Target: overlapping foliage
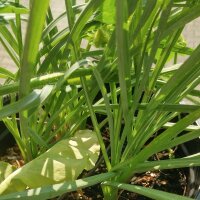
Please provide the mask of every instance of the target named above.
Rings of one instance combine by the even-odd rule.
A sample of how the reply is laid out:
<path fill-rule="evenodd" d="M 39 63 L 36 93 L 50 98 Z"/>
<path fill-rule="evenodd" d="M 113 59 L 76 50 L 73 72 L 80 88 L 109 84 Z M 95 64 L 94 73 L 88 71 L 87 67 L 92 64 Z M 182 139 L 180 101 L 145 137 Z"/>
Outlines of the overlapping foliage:
<path fill-rule="evenodd" d="M 196 154 L 180 158 L 152 161 L 150 158 L 161 151 L 170 149 L 199 137 L 200 129 L 194 123 L 200 116 L 199 98 L 200 94 L 197 88 L 200 81 L 200 45 L 195 49 L 188 48 L 181 35 L 184 25 L 199 17 L 200 1 L 166 0 L 139 0 L 135 1 L 123 0 L 111 0 L 107 1 L 91 0 L 79 5 L 75 1 L 65 0 L 66 11 L 54 20 L 48 0 L 42 1 L 30 1 L 30 13 L 25 43 L 23 42 L 21 23 L 25 17 L 21 15 L 27 10 L 18 5 L 19 1 L 15 1 L 15 7 L 11 10 L 16 14 L 1 25 L 0 40 L 18 68 L 17 74 L 6 70 L 2 67 L 0 71 L 3 77 L 7 77 L 5 84 L 0 87 L 0 93 L 2 97 L 2 108 L 0 112 L 0 116 L 16 140 L 26 162 L 30 162 L 40 155 L 45 157 L 45 151 L 62 139 L 71 137 L 77 130 L 86 129 L 87 118 L 91 120 L 108 172 L 100 175 L 90 177 L 86 179 L 62 183 L 58 185 L 47 186 L 18 193 L 0 196 L 0 199 L 34 199 L 35 194 L 39 200 L 58 196 L 67 191 L 61 188 L 68 185 L 68 191 L 74 190 L 101 182 L 105 199 L 118 199 L 118 189 L 126 189 L 156 199 L 190 199 L 187 197 L 183 197 L 158 191 L 126 184 L 137 173 L 146 171 L 196 166 L 200 165 L 200 155 Z M 109 129 L 109 145 L 110 151 L 107 151 L 101 132 L 106 125 Z M 61 19 L 68 19 L 68 25 L 61 30 L 56 26 Z M 11 103 L 7 106 L 3 105 L 3 95 L 9 95 Z M 188 99 L 197 105 L 184 105 L 179 103 L 184 99 Z M 179 64 L 178 59 L 180 55 L 188 56 L 185 62 Z M 99 114 L 103 115 L 103 118 L 98 118 Z"/>

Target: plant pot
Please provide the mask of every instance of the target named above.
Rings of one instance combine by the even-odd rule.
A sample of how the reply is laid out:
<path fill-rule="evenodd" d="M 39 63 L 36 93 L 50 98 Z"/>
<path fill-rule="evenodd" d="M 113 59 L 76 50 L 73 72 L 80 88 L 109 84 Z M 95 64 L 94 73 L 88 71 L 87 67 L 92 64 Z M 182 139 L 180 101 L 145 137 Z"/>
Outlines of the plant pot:
<path fill-rule="evenodd" d="M 187 180 L 188 180 L 187 187 L 186 195 L 194 199 L 200 200 L 200 167 L 192 167 L 188 169 L 187 170 L 188 175 Z M 200 152 L 200 138 L 198 138 L 181 145 L 181 148 L 184 155 L 187 156 L 198 153 Z M 181 101 L 181 104 L 193 104 L 193 103 L 186 99 L 185 99 Z M 200 119 L 198 119 L 195 124 L 196 125 L 200 127 Z"/>
<path fill-rule="evenodd" d="M 188 179 L 186 195 L 194 199 L 200 200 L 200 167 L 192 167 L 188 169 L 188 174 L 187 181 Z M 197 139 L 193 140 L 184 144 L 181 146 L 183 151 L 186 156 L 193 154 L 198 153 L 200 152 L 200 139 Z"/>

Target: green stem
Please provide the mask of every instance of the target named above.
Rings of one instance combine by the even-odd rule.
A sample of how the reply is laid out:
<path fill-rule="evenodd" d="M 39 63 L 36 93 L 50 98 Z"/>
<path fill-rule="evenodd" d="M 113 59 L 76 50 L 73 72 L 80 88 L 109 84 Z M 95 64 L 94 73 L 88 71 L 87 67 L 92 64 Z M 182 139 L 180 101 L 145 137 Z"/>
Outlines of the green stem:
<path fill-rule="evenodd" d="M 22 62 L 23 46 L 22 37 L 21 21 L 21 17 L 20 14 L 16 14 L 16 19 L 17 35 L 18 46 L 19 52 L 19 56 L 20 66 L 21 68 Z M 18 4 L 19 4 L 19 0 L 15 0 L 15 3 Z"/>
<path fill-rule="evenodd" d="M 81 80 L 84 91 L 86 99 L 90 113 L 94 128 L 97 135 L 98 139 L 101 149 L 103 155 L 108 171 L 112 170 L 111 169 L 111 166 L 108 156 L 102 136 L 100 130 L 96 117 L 91 104 L 89 96 L 89 92 L 86 85 L 86 80 L 85 78 L 81 78 Z"/>
<path fill-rule="evenodd" d="M 40 0 L 36 0 L 32 2 L 27 32 L 24 49 L 23 53 L 22 64 L 20 70 L 19 94 L 19 98 L 22 98 L 29 94 L 29 93 L 31 89 L 31 79 L 35 71 L 34 67 L 36 63 L 35 64 L 36 61 L 39 45 L 45 20 L 46 14 L 49 4 L 49 0 L 44 0 L 41 2 Z M 31 160 L 32 160 L 31 146 L 30 139 L 28 131 L 29 127 L 28 120 L 28 110 L 26 110 L 19 113 L 20 119 L 20 124 L 21 136 L 24 143 L 26 147 L 25 151 L 26 155 L 25 160 L 27 162 Z"/>

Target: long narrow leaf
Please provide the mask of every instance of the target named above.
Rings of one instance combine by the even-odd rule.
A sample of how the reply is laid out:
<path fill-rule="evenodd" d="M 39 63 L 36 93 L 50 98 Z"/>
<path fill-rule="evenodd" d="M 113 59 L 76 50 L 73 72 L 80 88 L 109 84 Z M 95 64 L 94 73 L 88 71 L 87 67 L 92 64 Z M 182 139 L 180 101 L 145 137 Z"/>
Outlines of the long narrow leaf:
<path fill-rule="evenodd" d="M 29 12 L 28 9 L 20 5 L 18 5 L 14 3 L 10 2 L 11 3 L 0 3 L 0 13 L 8 13 L 23 14 L 27 14 Z"/>
<path fill-rule="evenodd" d="M 0 196 L 0 200 L 12 200 L 16 199 L 25 200 L 35 200 L 37 197 L 37 200 L 44 200 L 53 198 L 63 194 L 67 192 L 76 191 L 79 189 L 80 189 L 94 185 L 100 183 L 113 177 L 117 174 L 110 172 L 108 173 L 102 174 L 86 178 L 75 180 L 77 181 L 65 182 L 61 183 L 43 187 L 29 190 L 23 192 L 19 192 L 11 194 L 5 195 Z"/>
<path fill-rule="evenodd" d="M 143 195 L 152 199 L 159 200 L 192 200 L 191 198 L 185 197 L 178 195 L 170 193 L 157 190 L 149 188 L 147 188 L 140 186 L 133 185 L 121 183 L 113 182 L 106 181 L 108 182 L 104 182 L 103 184 L 108 185 L 119 188 L 119 189 L 126 190 L 132 192 L 139 193 L 137 194 Z"/>
<path fill-rule="evenodd" d="M 46 86 L 41 90 L 35 90 L 31 93 L 25 97 L 16 102 L 9 105 L 3 107 L 0 111 L 0 119 L 22 111 L 28 108 L 30 109 L 31 108 L 36 107 L 42 103 L 48 96 L 52 90 L 52 86 Z"/>

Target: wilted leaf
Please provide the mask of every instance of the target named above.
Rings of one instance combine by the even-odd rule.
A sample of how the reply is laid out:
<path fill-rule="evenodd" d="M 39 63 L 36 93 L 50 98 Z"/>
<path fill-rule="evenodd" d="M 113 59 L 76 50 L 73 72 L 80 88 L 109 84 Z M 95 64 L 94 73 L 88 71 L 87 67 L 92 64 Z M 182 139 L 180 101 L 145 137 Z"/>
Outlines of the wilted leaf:
<path fill-rule="evenodd" d="M 100 149 L 97 138 L 94 132 L 90 130 L 81 130 L 76 132 L 75 136 L 69 139 L 65 139 L 59 142 L 46 152 L 37 158 L 27 164 L 21 168 L 17 170 L 5 179 L 0 185 L 0 194 L 4 194 L 12 192 L 25 190 L 27 187 L 31 188 L 35 188 L 60 182 L 65 181 L 71 181 L 76 179 L 84 169 L 89 170 L 93 168 L 98 158 Z"/>
<path fill-rule="evenodd" d="M 5 177 L 6 179 L 15 169 L 15 167 L 14 167 L 8 163 L 4 162 L 1 161 L 0 164 L 0 184 L 4 179 L 5 181 Z"/>

